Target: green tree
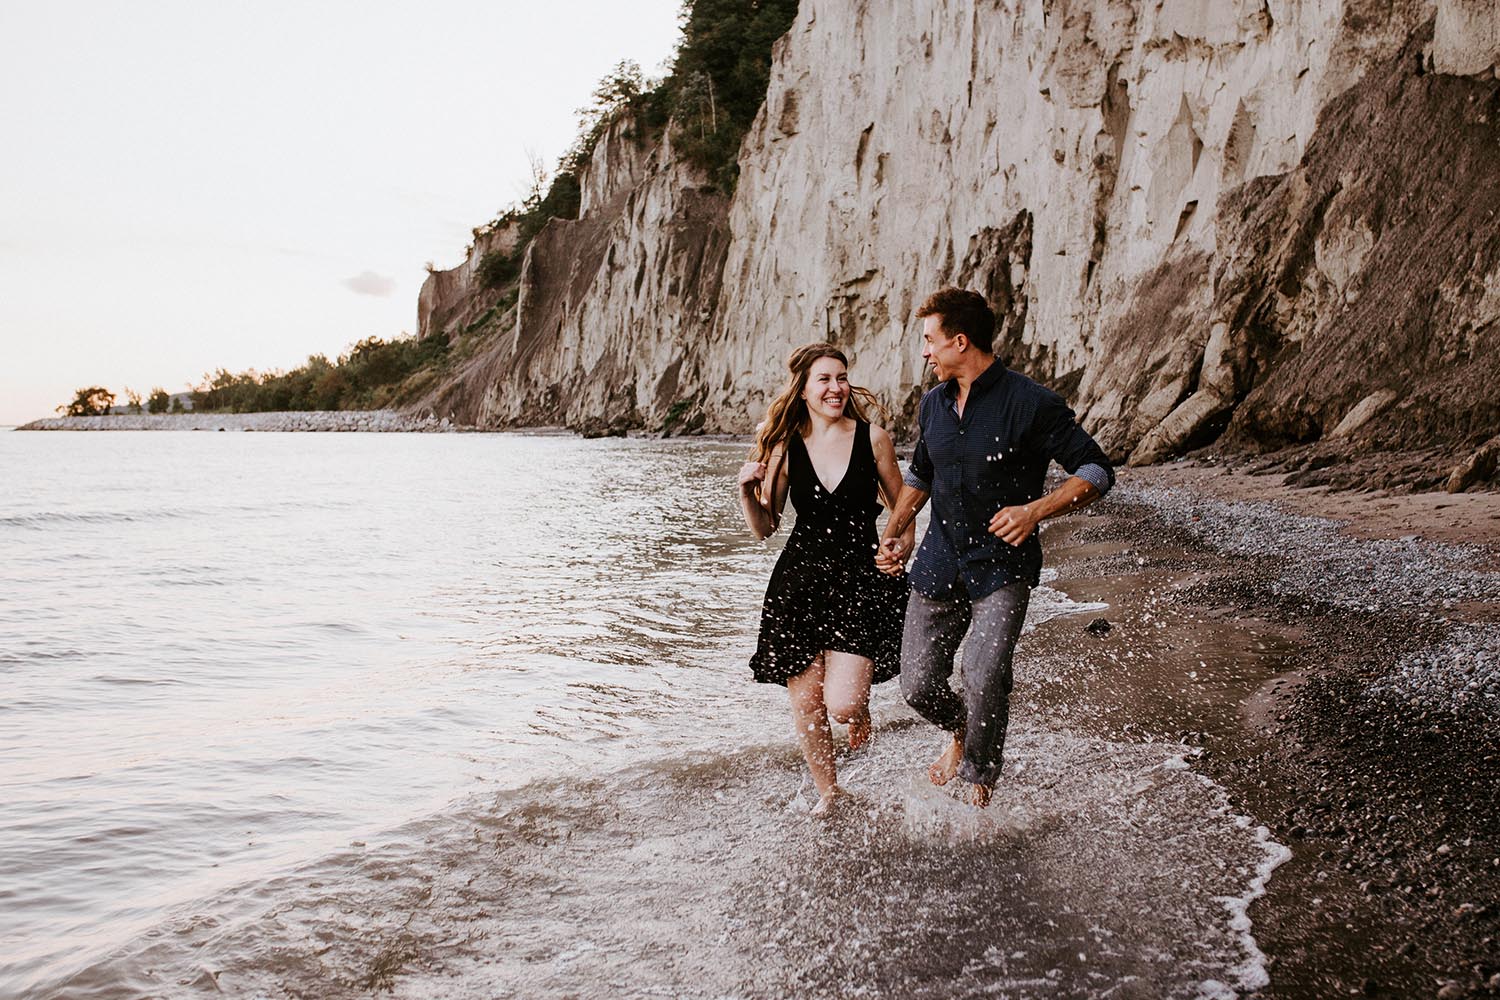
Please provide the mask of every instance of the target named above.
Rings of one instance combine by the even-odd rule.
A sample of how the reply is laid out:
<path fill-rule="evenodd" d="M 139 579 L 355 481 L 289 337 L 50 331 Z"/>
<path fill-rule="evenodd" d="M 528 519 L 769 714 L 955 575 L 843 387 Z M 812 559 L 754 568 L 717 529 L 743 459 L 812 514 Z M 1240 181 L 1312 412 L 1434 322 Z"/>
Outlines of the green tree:
<path fill-rule="evenodd" d="M 789 29 L 797 11 L 797 0 L 687 0 L 682 8 L 683 35 L 671 73 L 649 105 L 658 114 L 664 113 L 673 122 L 675 146 L 685 158 L 704 169 L 721 189 L 730 193 L 736 184 L 738 147 L 765 99 L 769 78 L 772 44 Z"/>
<path fill-rule="evenodd" d="M 156 387 L 151 390 L 147 399 L 147 411 L 151 414 L 157 414 L 166 413 L 172 401 L 168 393 L 162 387 Z"/>
<path fill-rule="evenodd" d="M 575 112 L 579 117 L 578 133 L 572 145 L 562 158 L 559 167 L 560 172 L 575 174 L 586 166 L 595 148 L 607 130 L 625 113 L 639 103 L 645 90 L 645 80 L 639 64 L 632 60 L 623 60 L 610 70 L 596 85 L 591 95 L 591 103 Z"/>
<path fill-rule="evenodd" d="M 138 415 L 142 413 L 142 399 L 140 394 L 136 391 L 128 387 L 123 390 L 127 400 L 127 412 L 133 415 Z"/>
<path fill-rule="evenodd" d="M 78 389 L 72 402 L 57 408 L 59 412 L 69 416 L 108 415 L 116 399 L 115 395 L 104 387 L 94 386 Z"/>

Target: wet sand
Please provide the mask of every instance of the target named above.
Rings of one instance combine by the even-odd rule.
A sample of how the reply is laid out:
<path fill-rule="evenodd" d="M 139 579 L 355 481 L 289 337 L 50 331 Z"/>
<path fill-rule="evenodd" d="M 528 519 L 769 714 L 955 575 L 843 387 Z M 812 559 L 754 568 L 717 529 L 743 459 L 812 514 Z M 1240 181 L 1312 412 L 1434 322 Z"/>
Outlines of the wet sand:
<path fill-rule="evenodd" d="M 1116 739 L 1180 741 L 1201 749 L 1192 765 L 1229 789 L 1233 807 L 1268 824 L 1275 839 L 1293 850 L 1249 912 L 1272 979 L 1264 997 L 1500 996 L 1500 823 L 1500 753 L 1495 696 L 1500 613 L 1500 497 L 1495 494 L 1347 494 L 1283 487 L 1277 477 L 1225 472 L 1203 463 L 1125 471 L 1109 503 L 1047 529 L 1048 563 L 1060 572 L 1055 584 L 1077 601 L 1108 601 L 1108 632 L 1073 618 L 1047 622 L 1032 637 L 1017 697 L 1050 722 Z"/>

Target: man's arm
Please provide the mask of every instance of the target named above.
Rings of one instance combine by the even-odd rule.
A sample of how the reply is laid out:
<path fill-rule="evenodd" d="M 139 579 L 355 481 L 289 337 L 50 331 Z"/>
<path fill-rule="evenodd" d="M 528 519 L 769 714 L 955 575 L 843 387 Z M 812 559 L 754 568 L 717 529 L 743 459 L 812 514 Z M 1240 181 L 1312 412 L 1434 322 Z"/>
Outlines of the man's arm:
<path fill-rule="evenodd" d="M 1054 491 L 1025 505 L 1002 508 L 991 518 L 988 531 L 1015 547 L 1022 544 L 1043 520 L 1082 509 L 1107 493 L 1114 483 L 1114 471 L 1108 459 L 1097 444 L 1077 422 L 1073 412 L 1058 395 L 1048 392 L 1038 407 L 1030 445 L 1049 459 L 1057 461 L 1071 476 Z"/>
<path fill-rule="evenodd" d="M 1085 508 L 1103 495 L 1096 485 L 1078 476 L 1072 476 L 1052 492 L 1028 504 L 1001 508 L 991 519 L 988 531 L 1014 547 L 1023 544 L 1042 520 Z"/>

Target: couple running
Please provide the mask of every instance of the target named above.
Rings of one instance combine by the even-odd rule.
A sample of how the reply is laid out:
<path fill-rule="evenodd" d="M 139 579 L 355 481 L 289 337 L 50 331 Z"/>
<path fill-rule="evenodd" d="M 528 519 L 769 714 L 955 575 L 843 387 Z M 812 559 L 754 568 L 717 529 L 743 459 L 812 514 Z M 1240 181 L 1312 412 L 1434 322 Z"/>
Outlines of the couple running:
<path fill-rule="evenodd" d="M 879 408 L 871 393 L 850 384 L 844 353 L 825 343 L 798 348 L 789 358 L 790 382 L 771 406 L 738 480 L 744 516 L 757 539 L 775 532 L 788 495 L 797 509 L 798 519 L 773 572 L 765 597 L 757 652 L 750 661 L 756 681 L 787 685 L 797 736 L 825 813 L 840 793 L 829 717 L 847 726 L 851 750 L 870 738 L 869 687 L 899 674 L 903 696 L 924 718 L 951 734 L 951 741 L 927 773 L 940 786 L 957 775 L 969 784 L 968 802 L 984 808 L 1000 775 L 1012 679 L 1011 661 L 1031 590 L 1039 581 L 1042 555 L 1036 527 L 1045 519 L 1084 507 L 1107 492 L 1115 478 L 1109 461 L 1059 396 L 1010 369 L 994 355 L 995 317 L 982 295 L 951 287 L 931 295 L 916 313 L 923 322 L 923 352 L 940 383 L 921 398 L 918 442 L 903 478 L 889 433 L 868 420 Z M 931 498 L 934 513 L 908 577 L 905 568 L 914 548 L 916 514 Z M 1053 459 L 1071 474 L 1056 490 L 1043 495 L 1045 472 Z M 948 686 L 958 645 L 966 639 L 960 696 Z M 892 512 L 877 543 L 876 520 L 882 501 Z"/>

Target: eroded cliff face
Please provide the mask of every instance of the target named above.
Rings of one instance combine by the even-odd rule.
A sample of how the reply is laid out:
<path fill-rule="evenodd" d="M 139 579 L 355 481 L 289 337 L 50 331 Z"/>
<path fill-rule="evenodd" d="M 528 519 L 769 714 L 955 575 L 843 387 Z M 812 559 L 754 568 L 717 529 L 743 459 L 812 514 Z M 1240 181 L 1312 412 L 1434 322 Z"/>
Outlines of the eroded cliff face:
<path fill-rule="evenodd" d="M 564 425 L 592 433 L 657 424 L 682 396 L 679 375 L 685 350 L 703 343 L 716 311 L 727 239 L 728 198 L 711 190 L 693 169 L 675 159 L 666 138 L 650 146 L 634 135 L 633 121 L 616 122 L 596 147 L 581 180 L 580 218 L 549 221 L 525 253 L 517 301 L 492 340 L 460 369 L 457 376 L 419 401 L 413 409 L 484 427 Z M 447 279 L 442 271 L 431 277 L 423 293 Z M 692 426 L 702 426 L 702 416 L 693 414 Z"/>
<path fill-rule="evenodd" d="M 486 287 L 479 278 L 479 267 L 485 255 L 491 252 L 510 253 L 516 248 L 519 236 L 513 223 L 487 231 L 476 231 L 474 244 L 469 248 L 465 261 L 459 267 L 446 270 L 432 270 L 419 293 L 418 306 L 417 337 L 424 338 L 436 333 L 461 328 L 473 322 L 495 306 L 502 294 L 499 290 Z"/>
<path fill-rule="evenodd" d="M 617 130 L 594 152 L 580 221 L 550 224 L 528 252 L 515 318 L 484 361 L 428 402 L 439 414 L 474 423 L 655 426 L 686 413 L 707 430 L 748 432 L 780 382 L 790 349 L 816 339 L 845 346 L 857 381 L 878 391 L 907 426 L 924 377 L 912 312 L 929 291 L 954 283 L 984 292 L 1003 316 L 999 350 L 1011 364 L 1068 394 L 1085 423 L 1114 455 L 1152 462 L 1219 438 L 1253 449 L 1328 438 L 1392 447 L 1473 445 L 1500 425 L 1495 379 L 1500 378 L 1500 245 L 1492 216 L 1500 196 L 1500 13 L 1489 0 L 1013 0 L 914 6 L 890 0 L 804 0 L 792 29 L 776 45 L 767 102 L 741 149 L 739 186 L 731 202 L 712 192 L 663 145 L 644 150 Z"/>

